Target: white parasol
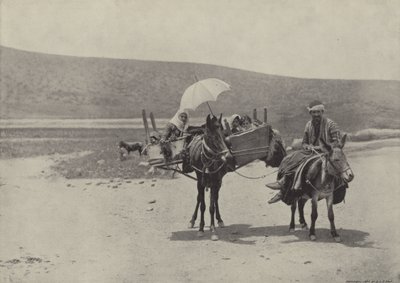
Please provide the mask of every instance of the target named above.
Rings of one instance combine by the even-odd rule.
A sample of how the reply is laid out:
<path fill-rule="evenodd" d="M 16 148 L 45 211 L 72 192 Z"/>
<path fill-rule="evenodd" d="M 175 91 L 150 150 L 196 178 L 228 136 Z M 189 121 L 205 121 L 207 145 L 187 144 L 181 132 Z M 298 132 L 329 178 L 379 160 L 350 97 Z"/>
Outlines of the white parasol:
<path fill-rule="evenodd" d="M 206 102 L 212 114 L 210 106 L 207 101 L 216 101 L 219 95 L 224 92 L 231 90 L 230 85 L 223 81 L 215 78 L 211 78 L 203 80 L 199 81 L 188 87 L 185 91 L 181 99 L 180 108 L 182 110 L 186 109 L 191 110 L 196 110 L 197 107 L 203 103 Z"/>

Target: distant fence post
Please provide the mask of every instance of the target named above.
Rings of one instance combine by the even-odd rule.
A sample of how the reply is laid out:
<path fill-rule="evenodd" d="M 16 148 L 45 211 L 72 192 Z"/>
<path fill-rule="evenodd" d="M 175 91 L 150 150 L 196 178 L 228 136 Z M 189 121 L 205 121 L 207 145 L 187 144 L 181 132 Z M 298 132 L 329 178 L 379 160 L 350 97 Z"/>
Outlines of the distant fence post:
<path fill-rule="evenodd" d="M 153 112 L 150 112 L 150 117 L 153 130 L 157 132 L 157 129 L 155 120 Z"/>
<path fill-rule="evenodd" d="M 267 123 L 267 108 L 264 108 L 264 123 Z"/>
<path fill-rule="evenodd" d="M 145 109 L 142 109 L 142 115 L 145 131 L 145 135 L 146 135 L 145 139 L 145 143 L 147 144 L 149 140 L 149 130 L 147 118 Z"/>
<path fill-rule="evenodd" d="M 257 109 L 253 109 L 253 120 L 255 121 L 259 120 L 257 118 Z"/>

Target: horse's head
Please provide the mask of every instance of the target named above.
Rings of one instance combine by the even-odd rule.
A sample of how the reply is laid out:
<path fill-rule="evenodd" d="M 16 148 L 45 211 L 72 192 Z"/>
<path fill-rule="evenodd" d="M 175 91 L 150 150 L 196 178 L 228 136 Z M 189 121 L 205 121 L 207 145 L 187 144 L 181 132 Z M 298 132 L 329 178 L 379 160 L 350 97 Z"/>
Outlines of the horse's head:
<path fill-rule="evenodd" d="M 222 121 L 222 113 L 219 118 L 213 115 L 208 114 L 206 122 L 206 127 L 204 137 L 204 142 L 210 152 L 208 152 L 216 158 L 219 158 L 225 162 L 229 168 L 234 169 L 235 167 L 233 158 L 228 148 L 225 143 L 223 132 L 222 124 L 221 119 Z"/>
<path fill-rule="evenodd" d="M 321 139 L 322 143 L 327 150 L 328 151 L 327 156 L 327 170 L 330 175 L 335 175 L 340 177 L 347 182 L 351 182 L 353 180 L 354 176 L 353 172 L 351 168 L 343 151 L 344 146 L 346 141 L 347 135 L 345 134 L 342 138 L 340 143 L 335 146 L 331 146 Z"/>
<path fill-rule="evenodd" d="M 270 142 L 269 150 L 268 151 L 267 156 L 264 160 L 267 166 L 275 167 L 279 167 L 283 159 L 286 155 L 286 151 L 284 147 L 282 139 L 278 132 L 273 130 L 270 128 L 269 136 Z"/>
<path fill-rule="evenodd" d="M 206 131 L 210 134 L 215 134 L 219 131 L 222 130 L 222 125 L 221 121 L 222 117 L 222 113 L 220 116 L 220 118 L 217 118 L 216 116 L 209 114 L 208 116 L 207 114 L 206 125 Z"/>

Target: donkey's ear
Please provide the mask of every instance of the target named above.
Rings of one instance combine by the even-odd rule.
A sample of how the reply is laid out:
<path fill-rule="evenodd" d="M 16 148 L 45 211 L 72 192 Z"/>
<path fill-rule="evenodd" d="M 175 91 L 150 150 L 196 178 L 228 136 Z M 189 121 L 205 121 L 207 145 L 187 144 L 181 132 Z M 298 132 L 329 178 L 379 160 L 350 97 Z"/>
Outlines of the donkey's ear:
<path fill-rule="evenodd" d="M 210 116 L 210 114 L 208 114 L 206 120 L 206 124 L 207 128 L 210 128 L 211 121 Z"/>
<path fill-rule="evenodd" d="M 222 114 L 221 112 L 219 119 L 218 120 L 221 125 L 222 123 Z"/>
<path fill-rule="evenodd" d="M 321 139 L 320 140 L 320 141 L 326 149 L 330 152 L 332 151 L 332 146 L 325 142 L 325 140 Z"/>
<path fill-rule="evenodd" d="M 341 143 L 340 147 L 342 150 L 346 142 L 347 137 L 347 133 L 346 135 L 345 133 L 341 139 Z"/>

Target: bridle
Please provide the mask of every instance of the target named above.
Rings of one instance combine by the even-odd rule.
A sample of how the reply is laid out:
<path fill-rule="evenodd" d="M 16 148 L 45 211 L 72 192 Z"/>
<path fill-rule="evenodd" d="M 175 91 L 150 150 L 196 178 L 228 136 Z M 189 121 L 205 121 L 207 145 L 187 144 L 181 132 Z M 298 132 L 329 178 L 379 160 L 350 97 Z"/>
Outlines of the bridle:
<path fill-rule="evenodd" d="M 325 161 L 324 171 L 329 174 L 332 175 L 340 175 L 345 172 L 349 170 L 350 168 L 348 165 L 343 169 L 337 167 L 329 157 L 329 153 L 327 153 L 321 154 L 314 149 L 311 150 L 318 155 L 322 162 L 323 160 L 327 161 L 326 163 Z M 333 174 L 329 173 L 328 164 L 328 163 L 332 166 L 335 172 L 335 174 Z M 324 158 L 324 159 L 322 158 L 323 156 Z"/>
<path fill-rule="evenodd" d="M 340 176 L 343 173 L 351 169 L 350 168 L 348 165 L 348 164 L 343 168 L 339 167 L 333 162 L 329 156 L 325 156 L 325 158 L 327 161 L 326 166 L 325 164 L 325 169 L 326 173 L 328 173 L 332 175 L 336 175 Z M 329 173 L 328 164 L 334 169 L 335 173 L 336 174 L 333 174 Z"/>
<path fill-rule="evenodd" d="M 342 173 L 348 171 L 346 170 L 351 170 L 349 165 L 348 167 L 348 165 L 342 170 L 336 166 L 333 162 L 329 157 L 329 153 L 326 153 L 322 154 L 318 152 L 314 149 L 312 148 L 311 150 L 317 155 L 322 162 L 322 164 L 326 164 L 325 165 L 323 169 L 326 175 L 327 174 L 328 174 L 332 176 L 336 176 L 341 177 L 341 175 Z M 307 179 L 306 182 L 309 185 L 315 190 L 318 192 L 320 192 L 311 182 L 311 181 Z M 335 172 L 334 174 L 331 174 L 329 171 L 328 167 L 328 163 L 331 165 Z M 333 192 L 334 192 L 341 187 L 339 186 L 335 188 L 334 188 Z"/>
<path fill-rule="evenodd" d="M 202 140 L 201 156 L 201 160 L 203 164 L 203 168 L 201 169 L 196 167 L 192 165 L 192 166 L 195 170 L 204 174 L 214 174 L 220 171 L 226 163 L 226 161 L 221 157 L 225 154 L 229 152 L 229 150 L 226 146 L 224 143 L 225 147 L 226 148 L 220 151 L 217 151 L 211 148 L 210 147 L 206 142 L 204 136 Z M 220 163 L 217 167 L 217 168 L 210 171 L 210 168 L 219 163 L 220 161 Z"/>

